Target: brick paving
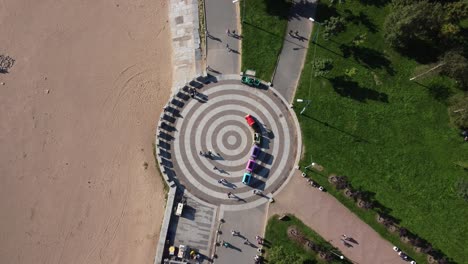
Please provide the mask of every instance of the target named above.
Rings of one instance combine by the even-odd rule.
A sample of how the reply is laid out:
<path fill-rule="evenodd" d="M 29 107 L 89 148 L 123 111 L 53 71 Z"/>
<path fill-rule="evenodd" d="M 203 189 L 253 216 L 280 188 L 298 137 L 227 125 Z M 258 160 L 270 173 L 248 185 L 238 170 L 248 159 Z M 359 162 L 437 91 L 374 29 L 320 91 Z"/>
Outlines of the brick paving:
<path fill-rule="evenodd" d="M 282 191 L 275 197 L 275 203 L 270 204 L 268 215 L 270 217 L 276 214 L 280 215 L 284 213 L 288 213 L 293 214 L 337 248 L 343 253 L 345 257 L 351 260 L 355 263 L 364 264 L 389 264 L 408 263 L 400 258 L 392 249 L 393 245 L 384 239 L 368 225 L 361 220 L 353 213 L 332 196 L 326 192 L 322 192 L 315 188 L 307 184 L 305 178 L 301 177 L 301 171 L 296 172 Z M 353 244 L 353 247 L 346 247 L 340 239 L 343 234 L 356 240 L 360 244 Z"/>

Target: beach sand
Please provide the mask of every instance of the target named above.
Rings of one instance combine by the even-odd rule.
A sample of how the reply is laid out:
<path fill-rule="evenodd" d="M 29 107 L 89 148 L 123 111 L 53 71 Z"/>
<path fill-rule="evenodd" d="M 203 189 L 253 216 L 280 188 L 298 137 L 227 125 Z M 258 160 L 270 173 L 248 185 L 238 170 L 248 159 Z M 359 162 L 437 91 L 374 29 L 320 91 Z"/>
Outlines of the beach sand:
<path fill-rule="evenodd" d="M 161 178 L 156 170 L 152 150 L 156 124 L 161 110 L 171 92 L 171 47 L 166 0 L 101 1 L 97 0 L 43 0 L 39 1 L 21 0 L 0 0 L 0 54 L 8 55 L 16 61 L 8 73 L 0 75 L 0 263 L 153 263 L 164 210 L 164 197 Z M 145 161 L 150 165 L 144 169 Z"/>

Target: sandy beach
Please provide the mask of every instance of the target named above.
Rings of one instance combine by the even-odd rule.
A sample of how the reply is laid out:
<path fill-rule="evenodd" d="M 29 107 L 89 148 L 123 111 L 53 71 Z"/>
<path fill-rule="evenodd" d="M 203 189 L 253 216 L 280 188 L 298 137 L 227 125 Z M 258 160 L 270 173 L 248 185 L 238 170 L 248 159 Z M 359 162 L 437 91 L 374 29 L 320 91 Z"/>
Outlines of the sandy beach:
<path fill-rule="evenodd" d="M 157 119 L 171 92 L 171 49 L 166 0 L 105 1 L 75 0 L 62 1 L 54 0 L 29 1 L 25 0 L 0 0 L 0 53 L 16 60 L 8 72 L 0 75 L 0 263 L 152 263 L 163 215 L 164 201 L 161 178 L 155 168 L 152 147 Z"/>

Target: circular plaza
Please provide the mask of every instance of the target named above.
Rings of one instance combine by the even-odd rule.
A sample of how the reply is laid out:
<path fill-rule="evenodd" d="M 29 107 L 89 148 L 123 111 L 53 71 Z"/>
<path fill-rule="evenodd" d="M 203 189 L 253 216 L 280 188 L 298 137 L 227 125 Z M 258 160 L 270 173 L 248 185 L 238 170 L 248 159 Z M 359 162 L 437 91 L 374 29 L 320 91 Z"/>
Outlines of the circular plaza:
<path fill-rule="evenodd" d="M 186 86 L 173 96 L 161 116 L 157 138 L 158 158 L 162 171 L 170 182 L 174 181 L 181 190 L 211 204 L 240 209 L 249 205 L 259 204 L 269 201 L 291 174 L 299 158 L 299 146 L 301 141 L 296 117 L 285 100 L 273 89 L 266 86 L 255 88 L 243 84 L 238 80 L 223 80 L 203 85 L 199 83 L 194 87 Z M 251 116 L 255 124 L 249 124 L 246 119 L 247 114 Z"/>

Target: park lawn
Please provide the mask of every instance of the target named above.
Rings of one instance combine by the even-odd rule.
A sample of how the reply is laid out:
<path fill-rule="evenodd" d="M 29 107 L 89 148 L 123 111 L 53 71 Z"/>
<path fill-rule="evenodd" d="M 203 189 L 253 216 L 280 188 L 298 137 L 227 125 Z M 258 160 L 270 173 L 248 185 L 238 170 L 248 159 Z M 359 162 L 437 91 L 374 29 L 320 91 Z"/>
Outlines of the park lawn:
<path fill-rule="evenodd" d="M 287 27 L 287 18 L 290 7 L 289 1 L 285 0 L 280 0 L 276 1 L 270 0 L 242 0 L 240 3 L 241 17 L 243 17 L 242 30 L 242 70 L 251 69 L 256 71 L 256 77 L 266 81 L 271 81 L 273 73 L 277 63 L 277 60 L 281 51 Z"/>
<path fill-rule="evenodd" d="M 363 211 L 330 187 L 326 177 L 331 173 L 347 176 L 353 186 L 373 193 L 376 200 L 385 207 L 384 211 L 399 220 L 401 225 L 430 243 L 458 263 L 464 263 L 468 257 L 466 242 L 468 235 L 468 216 L 467 203 L 457 195 L 456 184 L 460 179 L 467 177 L 467 171 L 454 164 L 468 160 L 468 146 L 459 135 L 459 130 L 450 124 L 445 101 L 447 95 L 460 92 L 454 88 L 454 82 L 443 77 L 427 75 L 412 83 L 409 78 L 424 68 L 414 61 L 401 56 L 385 44 L 382 29 L 388 7 L 382 6 L 364 5 L 357 1 L 348 1 L 335 7 L 319 4 L 316 21 L 323 21 L 333 14 L 344 15 L 344 9 L 350 10 L 356 18 L 346 23 L 346 31 L 327 41 L 319 33 L 317 46 L 311 43 L 295 98 L 311 99 L 312 103 L 303 115 L 299 115 L 302 105 L 296 105 L 295 110 L 298 115 L 303 135 L 305 153 L 300 165 L 307 166 L 312 160 L 325 167 L 325 171 L 308 173 L 312 178 L 328 188 L 330 192 L 384 236 L 395 244 L 402 245 L 396 235 L 390 235 L 375 220 L 375 213 Z M 334 67 L 329 74 L 323 77 L 313 77 L 311 64 L 314 56 L 318 58 L 331 58 Z M 354 37 L 366 33 L 366 40 L 360 45 L 362 53 L 345 57 L 340 45 L 349 44 Z M 357 69 L 354 76 L 345 78 L 345 71 L 353 68 Z M 419 262 L 426 259 L 421 255 L 416 258 Z M 444 87 L 432 90 L 433 84 Z M 316 26 L 313 35 L 317 32 Z"/>
<path fill-rule="evenodd" d="M 336 252 L 334 253 L 342 256 L 341 252 L 330 244 L 318 234 L 304 224 L 297 218 L 293 215 L 287 215 L 286 220 L 279 220 L 277 215 L 271 217 L 268 221 L 265 234 L 265 241 L 270 242 L 264 247 L 266 254 L 266 258 L 268 261 L 268 253 L 269 249 L 279 246 L 281 246 L 288 252 L 299 255 L 305 260 L 303 263 L 311 264 L 314 263 L 327 263 L 317 257 L 316 253 L 310 251 L 306 251 L 300 244 L 288 238 L 287 233 L 288 226 L 296 226 L 298 231 L 299 231 L 306 237 L 328 251 Z M 350 263 L 347 261 L 341 261 L 337 259 L 337 260 L 328 263 Z"/>

